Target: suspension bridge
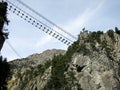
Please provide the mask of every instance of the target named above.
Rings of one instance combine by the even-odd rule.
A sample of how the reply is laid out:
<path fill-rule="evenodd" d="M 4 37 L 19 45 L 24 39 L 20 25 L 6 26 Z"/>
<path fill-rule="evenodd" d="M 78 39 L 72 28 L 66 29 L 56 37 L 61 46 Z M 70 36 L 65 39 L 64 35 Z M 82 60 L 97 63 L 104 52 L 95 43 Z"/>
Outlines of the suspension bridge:
<path fill-rule="evenodd" d="M 70 33 L 60 27 L 51 21 L 49 20 L 45 17 L 36 11 L 26 4 L 20 0 L 15 0 L 15 2 L 18 2 L 16 3 L 20 5 L 17 5 L 13 2 L 9 1 L 11 0 L 5 0 L 2 2 L 7 2 L 8 6 L 7 4 L 7 10 L 15 14 L 20 17 L 20 18 L 24 20 L 30 24 L 37 28 L 37 30 L 38 30 L 42 31 L 58 40 L 64 44 L 68 45 L 68 46 L 72 44 L 76 39 L 77 41 L 77 38 Z M 9 42 L 8 41 L 9 46 L 13 49 L 16 54 L 20 56 L 15 50 Z M 25 8 L 25 10 L 23 9 L 21 8 Z"/>

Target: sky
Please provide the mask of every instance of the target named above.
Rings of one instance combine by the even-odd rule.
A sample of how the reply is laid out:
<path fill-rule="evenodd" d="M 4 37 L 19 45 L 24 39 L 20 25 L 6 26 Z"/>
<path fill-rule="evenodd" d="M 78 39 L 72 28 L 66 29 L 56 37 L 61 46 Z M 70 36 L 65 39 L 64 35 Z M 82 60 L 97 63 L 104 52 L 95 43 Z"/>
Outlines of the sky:
<path fill-rule="evenodd" d="M 81 30 L 85 27 L 87 30 L 92 31 L 96 31 L 100 30 L 102 31 L 106 31 L 109 29 L 113 29 L 117 26 L 120 30 L 120 0 L 20 0 L 22 1 L 36 11 L 62 28 L 76 37 L 78 36 Z M 12 13 L 9 10 L 7 15 L 10 22 L 8 26 L 4 26 L 9 30 L 9 39 L 5 42 L 2 50 L 1 53 L 4 57 L 7 57 L 8 61 L 10 61 L 19 58 L 24 58 L 32 54 L 37 53 L 41 53 L 46 50 L 49 49 L 60 49 L 67 50 L 68 46 L 55 39 L 43 32 L 39 30 L 30 24 L 23 20 L 19 17 Z M 9 0 L 12 2 L 19 7 L 21 6 L 17 3 L 17 1 L 16 0 Z M 28 11 L 27 10 L 27 9 L 21 7 L 23 9 L 27 12 L 34 16 L 35 15 Z M 10 45 L 12 45 L 12 46 L 18 54 L 14 54 L 16 53 L 11 49 Z"/>

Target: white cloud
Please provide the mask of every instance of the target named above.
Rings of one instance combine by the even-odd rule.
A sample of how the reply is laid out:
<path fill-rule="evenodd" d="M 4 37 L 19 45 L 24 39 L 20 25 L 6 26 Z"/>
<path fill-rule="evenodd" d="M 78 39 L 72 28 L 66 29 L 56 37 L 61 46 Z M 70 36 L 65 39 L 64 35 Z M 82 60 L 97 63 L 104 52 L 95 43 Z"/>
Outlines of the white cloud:
<path fill-rule="evenodd" d="M 52 40 L 52 37 L 48 35 L 45 36 L 44 35 L 41 39 L 40 37 L 40 40 L 38 40 L 35 46 L 36 49 L 40 48 L 47 44 L 48 43 Z"/>
<path fill-rule="evenodd" d="M 96 13 L 97 15 L 97 13 L 102 7 L 105 2 L 105 0 L 103 0 L 97 5 L 96 5 L 95 9 L 94 9 L 90 7 L 86 8 L 86 9 L 83 13 L 78 15 L 79 16 L 74 19 L 70 21 L 65 24 L 64 24 L 63 28 L 65 28 L 66 30 L 70 30 L 68 31 L 74 34 L 77 32 L 78 33 L 77 31 L 84 27 L 84 26 L 89 20 L 93 18 Z M 75 32 L 75 30 L 76 30 L 76 31 Z"/>
<path fill-rule="evenodd" d="M 95 6 L 97 7 L 94 9 L 92 9 L 92 7 L 85 8 L 87 9 L 81 14 L 80 14 L 74 19 L 69 22 L 68 22 L 65 24 L 64 24 L 63 28 L 66 30 L 70 30 L 67 32 L 71 32 L 73 34 L 78 33 L 80 29 L 81 28 L 90 20 L 103 5 L 104 4 L 104 0 L 102 0 L 102 2 Z M 64 47 L 66 48 L 67 47 L 63 45 L 63 46 L 60 43 L 60 45 L 58 44 L 60 42 L 58 41 L 59 42 L 57 43 L 58 45 L 56 45 L 56 43 L 57 39 L 56 41 L 55 39 L 53 43 L 53 39 L 51 36 L 47 35 L 43 36 L 42 37 L 42 38 L 36 40 L 38 40 L 37 42 L 35 41 L 37 43 L 31 44 L 31 42 L 29 41 L 25 41 L 20 39 L 20 41 L 17 37 L 19 36 L 15 36 L 16 41 L 19 41 L 17 42 L 19 43 L 15 42 L 15 48 L 16 46 L 16 45 L 20 45 L 22 46 L 20 47 L 25 46 L 25 49 L 21 50 L 17 50 L 22 52 L 22 56 L 23 54 L 22 50 L 23 51 L 26 50 L 25 54 L 26 53 L 29 53 L 26 51 L 33 52 L 31 51 L 33 50 L 28 48 L 33 48 L 34 51 L 36 48 L 36 51 L 42 47 L 42 48 L 46 48 L 47 45 L 45 44 L 51 45 L 50 47 L 54 46 L 53 45 L 57 47 Z M 9 29 L 11 25 L 12 27 L 11 26 L 11 31 L 10 31 L 11 33 L 13 29 L 14 32 L 14 30 L 18 30 L 16 31 L 19 32 L 19 29 L 18 28 L 22 29 L 21 24 L 18 24 L 18 22 L 23 24 L 24 25 L 22 25 L 25 29 L 30 30 L 28 34 L 30 34 L 32 30 L 31 31 L 31 27 L 27 26 L 26 25 L 26 29 L 24 23 L 23 22 L 20 18 L 13 14 L 14 13 L 9 12 L 9 16 L 8 16 L 11 22 L 9 26 Z M 11 58 L 15 58 L 15 54 L 14 56 L 12 55 L 11 54 L 12 51 L 11 50 L 9 51 L 7 50 L 9 49 L 5 50 L 9 53 L 7 54 L 6 55 L 6 56 Z M 58 29 L 54 27 L 53 28 L 57 30 L 55 31 L 59 31 L 62 35 L 64 33 L 62 32 Z M 22 32 L 23 31 L 25 32 L 26 30 L 21 30 L 20 35 Z M 35 38 L 33 37 L 35 36 L 30 36 L 32 35 L 28 36 L 29 37 Z M 22 42 L 25 45 L 21 45 Z M 12 25 L 13 23 L 15 27 L 12 26 Z M 38 36 L 35 33 L 36 37 Z M 65 36 L 67 35 L 65 34 L 64 34 Z M 33 32 L 32 34 L 34 35 Z M 37 39 L 32 39 L 35 40 Z M 81 6 L 80 8 L 82 8 Z M 16 35 L 18 35 L 17 33 Z M 20 38 L 22 38 L 21 36 Z M 18 47 L 17 49 L 19 49 Z M 49 13 L 48 14 L 49 16 Z"/>
<path fill-rule="evenodd" d="M 95 9 L 91 9 L 91 7 L 87 8 L 82 14 L 83 15 L 79 14 L 81 15 L 77 15 L 79 16 L 73 20 L 72 20 L 63 26 L 64 29 L 65 27 L 65 29 L 70 31 L 68 32 L 72 32 L 72 34 L 73 34 L 77 32 L 78 33 L 77 31 L 81 28 L 85 25 L 84 24 L 88 22 L 94 15 L 95 13 L 96 15 L 96 13 L 100 8 L 101 10 L 102 5 L 103 7 L 104 1 L 104 0 L 102 2 L 97 5 Z M 37 43 L 35 46 L 36 49 L 43 47 L 47 44 L 52 40 L 52 37 L 48 35 L 47 36 L 43 36 Z M 62 32 L 62 31 L 55 27 L 53 27 L 53 29 L 66 36 L 65 33 Z M 74 30 L 78 30 L 76 31 Z"/>

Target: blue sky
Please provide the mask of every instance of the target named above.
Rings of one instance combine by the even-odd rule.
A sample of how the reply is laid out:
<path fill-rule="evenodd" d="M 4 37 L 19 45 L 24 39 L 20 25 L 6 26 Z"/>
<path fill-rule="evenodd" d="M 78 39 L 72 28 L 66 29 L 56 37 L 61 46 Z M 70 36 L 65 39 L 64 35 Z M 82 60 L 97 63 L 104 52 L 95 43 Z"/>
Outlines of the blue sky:
<path fill-rule="evenodd" d="M 56 24 L 72 34 L 77 37 L 81 30 L 85 27 L 87 30 L 94 31 L 100 30 L 105 31 L 109 29 L 114 29 L 114 27 L 118 27 L 120 30 L 120 0 L 33 0 L 20 0 L 22 1 L 41 14 L 47 18 L 52 21 Z M 40 53 L 48 49 L 62 49 L 66 50 L 68 46 L 64 44 L 41 31 L 12 13 L 13 12 L 8 11 L 8 18 L 10 21 L 9 26 L 5 27 L 9 30 L 10 33 L 9 38 L 5 43 L 1 53 L 2 53 L 3 56 L 8 58 L 8 60 L 13 60 L 13 59 L 22 57 L 23 58 L 28 56 L 34 53 Z M 7 42 L 11 43 L 11 44 L 18 53 L 19 53 L 20 57 L 17 56 L 12 50 L 9 46 Z M 18 4 L 16 0 L 9 0 L 12 2 L 19 7 L 21 6 Z M 21 7 L 23 9 L 30 13 L 30 12 L 25 9 L 26 8 Z M 32 13 L 31 14 L 34 16 Z"/>

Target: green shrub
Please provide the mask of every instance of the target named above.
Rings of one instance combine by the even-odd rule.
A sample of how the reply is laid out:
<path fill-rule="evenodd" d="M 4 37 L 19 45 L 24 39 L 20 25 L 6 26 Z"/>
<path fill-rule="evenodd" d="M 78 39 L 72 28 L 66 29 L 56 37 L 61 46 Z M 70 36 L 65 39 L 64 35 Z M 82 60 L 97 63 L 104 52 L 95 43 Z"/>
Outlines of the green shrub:
<path fill-rule="evenodd" d="M 110 37 L 113 42 L 115 41 L 114 35 L 114 31 L 112 30 L 108 30 L 107 33 L 109 37 Z"/>
<path fill-rule="evenodd" d="M 120 36 L 120 31 L 116 26 L 115 28 L 115 33 L 119 34 Z"/>
<path fill-rule="evenodd" d="M 4 58 L 1 56 L 0 57 L 0 90 L 7 90 L 7 86 L 6 88 L 7 82 L 8 77 L 9 79 L 10 73 L 10 66 L 6 59 L 2 59 Z"/>
<path fill-rule="evenodd" d="M 90 33 L 88 37 L 88 41 L 95 44 L 95 40 L 96 41 L 100 43 L 100 36 L 104 33 L 101 31 L 96 31 L 98 32 L 93 31 L 95 32 Z"/>

